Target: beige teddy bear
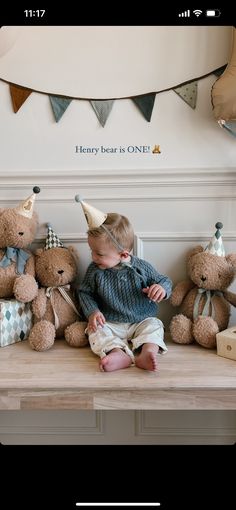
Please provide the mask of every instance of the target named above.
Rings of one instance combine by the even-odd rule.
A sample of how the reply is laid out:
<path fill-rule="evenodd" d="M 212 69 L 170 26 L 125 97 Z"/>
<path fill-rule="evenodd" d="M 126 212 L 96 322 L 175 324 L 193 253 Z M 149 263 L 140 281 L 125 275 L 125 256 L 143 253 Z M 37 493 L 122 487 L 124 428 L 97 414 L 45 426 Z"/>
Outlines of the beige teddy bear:
<path fill-rule="evenodd" d="M 43 351 L 52 347 L 56 338 L 64 337 L 70 346 L 81 347 L 89 343 L 85 334 L 86 323 L 82 321 L 77 302 L 70 288 L 70 283 L 72 283 L 76 276 L 77 268 L 74 249 L 71 247 L 66 249 L 48 223 L 48 234 L 45 248 L 36 250 L 35 254 L 36 258 L 36 276 L 41 286 L 36 297 L 32 303 L 32 307 L 35 323 L 29 335 L 29 342 L 32 348 L 38 351 Z"/>
<path fill-rule="evenodd" d="M 194 341 L 207 348 L 214 348 L 216 345 L 216 333 L 227 328 L 230 315 L 230 307 L 229 303 L 236 305 L 236 295 L 226 290 L 234 280 L 236 269 L 236 254 L 225 255 L 220 229 L 224 226 L 219 221 L 216 225 L 216 232 L 210 243 L 205 250 L 200 246 L 195 247 L 189 254 L 187 260 L 187 268 L 189 280 L 179 282 L 174 289 L 170 300 L 173 306 L 180 306 L 180 314 L 173 317 L 170 326 L 170 330 L 172 338 L 176 343 L 184 344 L 188 344 Z"/>
<path fill-rule="evenodd" d="M 14 297 L 19 301 L 26 303 L 32 301 L 38 293 L 38 287 L 34 277 L 35 275 L 35 267 L 34 256 L 26 247 L 31 244 L 35 237 L 38 224 L 38 219 L 37 215 L 33 210 L 35 198 L 36 194 L 40 192 L 40 188 L 34 186 L 33 194 L 15 208 L 0 209 L 0 298 L 10 298 Z"/>

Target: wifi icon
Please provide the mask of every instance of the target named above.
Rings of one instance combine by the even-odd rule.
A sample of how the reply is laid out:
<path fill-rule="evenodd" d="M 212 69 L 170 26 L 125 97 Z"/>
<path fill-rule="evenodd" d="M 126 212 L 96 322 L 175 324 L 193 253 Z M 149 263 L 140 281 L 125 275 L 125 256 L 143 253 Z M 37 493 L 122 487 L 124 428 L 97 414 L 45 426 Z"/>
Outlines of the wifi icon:
<path fill-rule="evenodd" d="M 195 16 L 199 17 L 202 13 L 204 11 L 200 10 L 195 10 L 192 12 L 196 15 Z"/>

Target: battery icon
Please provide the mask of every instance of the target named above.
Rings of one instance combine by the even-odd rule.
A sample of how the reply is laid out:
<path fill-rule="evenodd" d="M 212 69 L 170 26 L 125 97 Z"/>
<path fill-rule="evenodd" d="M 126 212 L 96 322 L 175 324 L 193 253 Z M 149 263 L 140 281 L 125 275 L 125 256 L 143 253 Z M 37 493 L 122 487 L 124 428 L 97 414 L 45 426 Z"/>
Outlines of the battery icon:
<path fill-rule="evenodd" d="M 206 16 L 211 17 L 218 17 L 222 14 L 221 13 L 219 9 L 214 9 L 216 10 L 207 10 L 206 12 Z"/>

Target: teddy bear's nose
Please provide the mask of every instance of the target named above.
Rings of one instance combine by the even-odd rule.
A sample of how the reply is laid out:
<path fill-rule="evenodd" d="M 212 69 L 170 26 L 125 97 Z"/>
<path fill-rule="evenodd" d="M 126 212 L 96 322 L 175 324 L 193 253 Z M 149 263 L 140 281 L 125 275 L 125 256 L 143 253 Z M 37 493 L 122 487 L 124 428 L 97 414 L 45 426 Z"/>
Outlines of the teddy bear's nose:
<path fill-rule="evenodd" d="M 202 275 L 201 279 L 203 282 L 206 281 L 207 278 L 203 276 Z"/>
<path fill-rule="evenodd" d="M 24 235 L 24 232 L 19 232 L 17 233 L 21 236 Z"/>
<path fill-rule="evenodd" d="M 64 270 L 60 270 L 59 269 L 58 274 L 63 274 L 64 272 Z"/>

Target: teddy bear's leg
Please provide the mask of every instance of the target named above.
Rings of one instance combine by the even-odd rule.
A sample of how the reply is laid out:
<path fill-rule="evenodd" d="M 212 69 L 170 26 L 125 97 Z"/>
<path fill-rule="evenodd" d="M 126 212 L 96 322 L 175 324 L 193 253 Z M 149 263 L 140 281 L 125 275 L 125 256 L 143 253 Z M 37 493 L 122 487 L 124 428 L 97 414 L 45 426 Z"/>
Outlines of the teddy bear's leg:
<path fill-rule="evenodd" d="M 67 327 L 64 332 L 65 338 L 68 344 L 73 347 L 82 347 L 87 345 L 88 343 L 88 339 L 86 335 L 85 334 L 85 330 L 87 326 L 87 323 L 83 322 L 79 322 L 77 321 Z"/>
<path fill-rule="evenodd" d="M 17 300 L 25 303 L 30 302 L 37 296 L 38 291 L 38 287 L 34 277 L 30 275 L 21 275 L 15 279 L 13 290 L 15 297 Z"/>
<path fill-rule="evenodd" d="M 52 347 L 54 343 L 56 335 L 56 331 L 54 325 L 50 322 L 46 320 L 41 320 L 34 325 L 31 331 L 28 339 L 31 347 L 37 351 L 42 351 L 47 350 Z"/>
<path fill-rule="evenodd" d="M 196 341 L 201 345 L 206 348 L 215 348 L 216 346 L 216 335 L 219 331 L 219 327 L 215 321 L 212 317 L 199 316 L 194 322 L 193 327 L 193 334 Z"/>
<path fill-rule="evenodd" d="M 170 328 L 171 335 L 174 342 L 182 344 L 189 344 L 193 342 L 194 340 L 192 333 L 192 324 L 191 320 L 182 314 L 177 314 L 179 315 L 174 316 L 171 321 Z"/>

